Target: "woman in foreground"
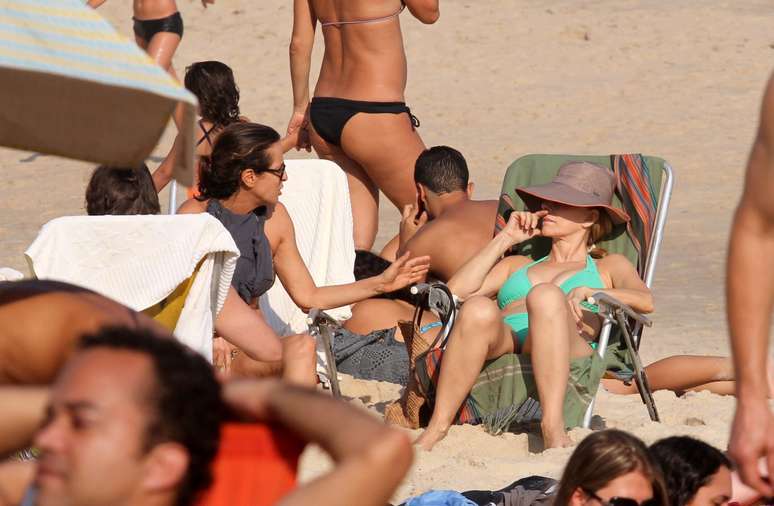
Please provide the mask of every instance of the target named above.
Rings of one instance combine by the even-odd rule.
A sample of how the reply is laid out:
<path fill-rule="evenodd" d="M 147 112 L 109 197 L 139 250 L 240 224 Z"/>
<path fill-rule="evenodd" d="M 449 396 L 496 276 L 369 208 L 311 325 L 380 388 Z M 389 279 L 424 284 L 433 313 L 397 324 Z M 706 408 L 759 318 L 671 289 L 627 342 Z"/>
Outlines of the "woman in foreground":
<path fill-rule="evenodd" d="M 286 290 L 296 305 L 305 310 L 312 308 L 328 309 L 347 305 L 383 293 L 399 289 L 424 279 L 429 268 L 429 257 L 420 257 L 409 260 L 409 253 L 397 260 L 390 268 L 380 275 L 344 285 L 317 287 L 301 257 L 296 244 L 294 226 L 286 209 L 278 200 L 283 183 L 286 179 L 280 135 L 270 127 L 251 123 L 235 123 L 223 130 L 215 141 L 211 157 L 202 157 L 199 187 L 200 196 L 185 202 L 180 208 L 179 213 L 210 213 L 229 230 L 241 252 L 232 283 L 241 298 L 258 310 L 258 298 L 274 284 L 275 271 Z M 251 367 L 260 365 L 242 361 L 237 367 Z"/>
<path fill-rule="evenodd" d="M 649 453 L 647 448 L 638 438 L 625 432 L 612 429 L 592 433 L 579 443 L 565 466 L 553 505 L 560 506 L 665 506 L 670 504 L 659 467 Z"/>
<path fill-rule="evenodd" d="M 414 162 L 425 147 L 415 128 L 420 125 L 405 103 L 407 68 L 399 17 L 406 6 L 413 16 L 423 23 L 434 23 L 439 17 L 438 0 L 294 0 L 294 19 L 290 50 L 290 62 L 294 107 L 287 134 L 301 133 L 299 147 L 307 148 L 310 141 L 319 157 L 335 161 L 347 174 L 353 212 L 355 245 L 357 249 L 371 250 L 378 227 L 379 189 L 400 209 L 414 202 L 415 192 L 413 178 Z M 309 98 L 309 79 L 312 49 L 318 19 L 323 31 L 325 51 L 313 99 Z"/>
<path fill-rule="evenodd" d="M 503 230 L 449 281 L 448 286 L 464 303 L 453 329 L 443 359 L 432 417 L 425 431 L 416 442 L 427 451 L 446 435 L 461 404 L 470 391 L 485 362 L 509 353 L 530 354 L 542 410 L 541 429 L 545 448 L 565 446 L 572 443 L 566 433 L 563 408 L 571 360 L 591 356 L 601 324 L 597 309 L 588 299 L 596 292 L 605 292 L 643 314 L 653 311 L 652 295 L 626 257 L 594 249 L 594 243 L 609 234 L 613 224 L 628 221 L 627 214 L 611 205 L 615 182 L 610 170 L 585 162 L 569 162 L 560 168 L 553 182 L 540 186 L 516 189 L 532 211 L 514 212 Z M 550 238 L 552 245 L 549 255 L 535 262 L 523 256 L 502 257 L 512 246 L 538 235 Z"/>

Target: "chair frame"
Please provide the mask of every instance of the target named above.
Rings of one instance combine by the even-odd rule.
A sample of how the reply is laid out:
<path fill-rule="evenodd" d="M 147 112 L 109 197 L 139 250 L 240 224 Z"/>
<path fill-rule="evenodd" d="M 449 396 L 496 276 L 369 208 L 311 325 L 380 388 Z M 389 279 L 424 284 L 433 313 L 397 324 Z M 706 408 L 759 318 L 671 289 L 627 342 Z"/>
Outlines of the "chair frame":
<path fill-rule="evenodd" d="M 631 355 L 634 369 L 634 380 L 652 421 L 660 422 L 660 419 L 646 374 L 639 355 L 643 327 L 653 325 L 650 320 L 616 299 L 602 292 L 598 292 L 592 295 L 599 307 L 599 315 L 604 319 L 596 352 L 600 358 L 604 358 L 613 326 L 618 325 L 625 345 Z M 651 288 L 663 238 L 674 182 L 674 174 L 671 165 L 664 161 L 662 169 L 663 174 L 650 249 L 647 254 L 643 280 L 647 287 Z M 429 309 L 437 315 L 444 324 L 439 334 L 440 348 L 444 349 L 461 304 L 444 283 L 416 284 L 411 290 L 413 294 L 427 294 Z M 584 415 L 582 427 L 590 428 L 596 397 L 595 393 Z M 421 309 L 415 313 L 415 322 L 417 315 L 421 318 Z"/>

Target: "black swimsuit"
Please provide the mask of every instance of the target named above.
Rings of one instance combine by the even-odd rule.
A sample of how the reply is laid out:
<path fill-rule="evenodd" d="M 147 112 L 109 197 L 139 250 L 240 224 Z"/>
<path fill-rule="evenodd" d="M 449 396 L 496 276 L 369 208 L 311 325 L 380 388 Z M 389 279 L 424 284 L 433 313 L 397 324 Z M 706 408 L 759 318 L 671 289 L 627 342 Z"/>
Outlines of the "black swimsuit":
<path fill-rule="evenodd" d="M 239 250 L 240 254 L 232 280 L 232 285 L 242 299 L 247 303 L 256 307 L 257 298 L 270 289 L 274 282 L 275 277 L 271 247 L 264 230 L 264 225 L 267 218 L 267 210 L 265 206 L 257 208 L 253 212 L 244 215 L 234 213 L 227 209 L 216 199 L 209 199 L 206 211 L 220 221 L 232 236 Z"/>
<path fill-rule="evenodd" d="M 175 13 L 164 18 L 158 19 L 142 20 L 133 18 L 134 22 L 133 29 L 136 36 L 144 41 L 147 45 L 155 34 L 162 32 L 166 32 L 178 34 L 182 39 L 183 33 L 183 21 L 179 11 Z"/>
<path fill-rule="evenodd" d="M 386 113 L 397 114 L 405 113 L 409 115 L 412 123 L 412 129 L 420 126 L 419 120 L 411 112 L 404 102 L 376 102 L 358 101 L 329 97 L 314 97 L 311 102 L 310 109 L 310 120 L 316 132 L 329 143 L 340 146 L 342 132 L 347 122 L 355 115 L 359 113 L 380 114 Z"/>

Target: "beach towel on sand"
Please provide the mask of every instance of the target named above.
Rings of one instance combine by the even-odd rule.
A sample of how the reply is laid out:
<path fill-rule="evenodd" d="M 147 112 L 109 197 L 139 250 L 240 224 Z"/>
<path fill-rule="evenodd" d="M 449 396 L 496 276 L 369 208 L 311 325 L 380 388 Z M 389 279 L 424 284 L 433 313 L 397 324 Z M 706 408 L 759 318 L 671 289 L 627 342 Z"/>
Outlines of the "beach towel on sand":
<path fill-rule="evenodd" d="M 44 225 L 35 240 L 25 253 L 36 278 L 63 281 L 90 289 L 138 311 L 151 307 L 165 298 L 193 273 L 199 264 L 198 272 L 190 288 L 174 332 L 178 339 L 211 360 L 214 321 L 226 298 L 239 252 L 229 232 L 214 218 L 207 214 L 127 216 L 83 216 L 58 218 Z"/>
<path fill-rule="evenodd" d="M 280 202 L 286 207 L 294 225 L 296 242 L 301 256 L 317 286 L 344 284 L 354 282 L 353 270 L 355 255 L 351 209 L 346 175 L 335 163 L 325 160 L 286 160 L 288 180 L 284 182 Z M 281 336 L 306 331 L 306 314 L 297 307 L 280 283 L 275 283 L 269 291 L 260 298 L 260 307 L 268 324 Z M 348 319 L 352 315 L 349 306 L 325 310 L 332 317 L 338 320 Z"/>
<path fill-rule="evenodd" d="M 487 362 L 456 416 L 455 423 L 485 424 L 490 432 L 497 433 L 507 429 L 511 424 L 532 421 L 540 417 L 537 389 L 529 355 L 508 354 Z M 588 357 L 570 361 L 570 376 L 564 403 L 564 418 L 568 428 L 581 425 L 585 411 L 593 398 L 605 369 L 606 361 L 595 353 Z M 442 360 L 442 350 L 436 349 L 426 355 L 423 360 L 418 360 L 416 366 L 417 379 L 431 407 L 433 402 Z"/>

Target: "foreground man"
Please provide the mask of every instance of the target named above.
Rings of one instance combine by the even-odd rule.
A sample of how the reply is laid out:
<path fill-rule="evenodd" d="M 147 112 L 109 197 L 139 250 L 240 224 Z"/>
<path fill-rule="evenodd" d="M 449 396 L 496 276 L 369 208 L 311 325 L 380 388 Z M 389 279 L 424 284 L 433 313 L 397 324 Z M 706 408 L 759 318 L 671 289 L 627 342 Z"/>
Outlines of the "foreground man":
<path fill-rule="evenodd" d="M 764 96 L 758 133 L 749 158 L 744 191 L 733 221 L 727 269 L 728 322 L 737 380 L 737 406 L 728 451 L 736 463 L 743 481 L 765 496 L 774 497 L 774 416 L 767 401 L 767 367 L 768 344 L 772 309 L 774 305 L 774 244 L 774 76 L 768 85 Z M 759 459 L 765 459 L 768 479 L 758 466 Z"/>
<path fill-rule="evenodd" d="M 0 505 L 178 506 L 195 504 L 196 498 L 212 481 L 210 466 L 218 448 L 220 427 L 228 413 L 238 412 L 242 418 L 273 422 L 286 427 L 329 452 L 337 464 L 333 470 L 286 496 L 281 505 L 321 504 L 384 505 L 411 464 L 411 450 L 406 436 L 385 426 L 355 408 L 312 391 L 275 381 L 242 380 L 220 387 L 207 360 L 173 339 L 162 339 L 147 330 L 110 328 L 83 339 L 63 368 L 45 401 L 46 408 L 39 411 L 34 445 L 42 452 L 37 462 L 10 462 L 0 465 Z M 20 439 L 17 449 L 28 443 Z"/>

